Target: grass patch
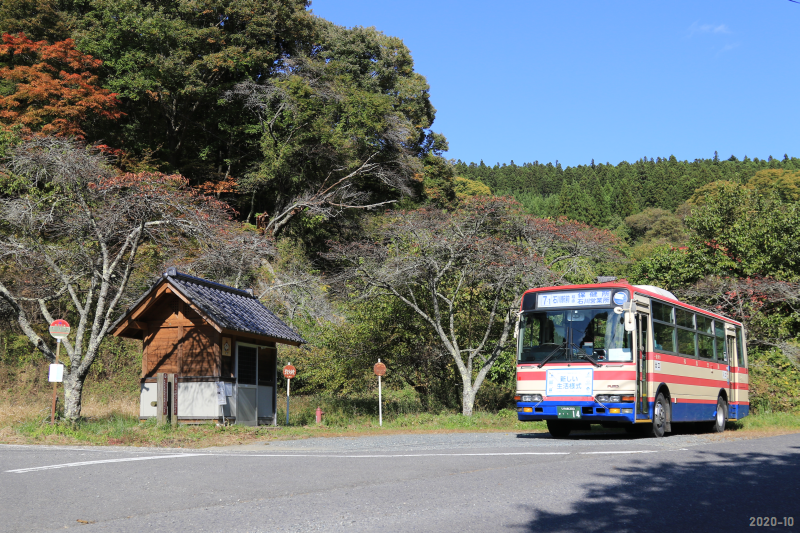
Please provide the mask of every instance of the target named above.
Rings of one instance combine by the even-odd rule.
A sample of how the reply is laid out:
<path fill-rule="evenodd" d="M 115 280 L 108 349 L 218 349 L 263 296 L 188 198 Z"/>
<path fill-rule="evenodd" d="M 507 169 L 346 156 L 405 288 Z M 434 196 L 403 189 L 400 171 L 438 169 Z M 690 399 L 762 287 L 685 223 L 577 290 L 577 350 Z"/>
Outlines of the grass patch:
<path fill-rule="evenodd" d="M 13 405 L 0 399 L 0 443 L 12 444 L 85 445 L 116 445 L 197 448 L 316 437 L 425 432 L 488 432 L 501 431 L 524 432 L 546 432 L 544 423 L 519 423 L 515 411 L 505 409 L 496 413 L 476 411 L 471 418 L 450 412 L 423 412 L 416 399 L 409 396 L 390 394 L 385 406 L 383 426 L 379 426 L 377 401 L 369 398 L 346 399 L 312 396 L 291 398 L 290 407 L 290 424 L 285 426 L 286 400 L 278 398 L 278 428 L 270 426 L 251 427 L 237 426 L 218 427 L 214 422 L 199 425 L 157 426 L 153 420 L 142 422 L 138 421 L 138 400 L 87 398 L 84 403 L 84 418 L 75 422 L 58 421 L 54 426 L 49 423 L 49 399 L 43 395 L 35 402 Z M 316 424 L 315 414 L 318 405 L 324 412 L 322 424 Z"/>
<path fill-rule="evenodd" d="M 730 429 L 749 431 L 770 431 L 781 430 L 800 431 L 800 412 L 793 413 L 781 412 L 769 412 L 767 413 L 761 413 L 749 416 L 737 421 L 729 422 Z"/>
<path fill-rule="evenodd" d="M 154 421 L 139 422 L 138 417 L 138 398 L 114 398 L 86 395 L 83 412 L 86 417 L 74 423 L 62 421 L 54 425 L 49 424 L 49 395 L 41 394 L 26 403 L 16 403 L 0 398 L 0 443 L 11 444 L 84 445 L 119 445 L 153 447 L 198 448 L 247 444 L 314 437 L 357 436 L 410 433 L 490 432 L 541 433 L 548 431 L 544 422 L 519 422 L 515 410 L 503 409 L 496 412 L 476 411 L 470 418 L 448 411 L 430 412 L 424 410 L 415 396 L 403 391 L 391 391 L 385 400 L 383 426 L 379 426 L 377 400 L 369 397 L 343 399 L 321 396 L 293 396 L 290 405 L 290 425 L 285 425 L 286 397 L 278 398 L 278 421 L 281 427 L 264 426 L 258 427 L 231 426 L 219 427 L 213 422 L 200 425 L 157 426 Z M 748 438 L 800 432 L 800 413 L 775 412 L 754 414 L 739 421 L 729 421 L 726 436 Z M 315 413 L 318 406 L 323 410 L 322 424 L 316 424 Z"/>

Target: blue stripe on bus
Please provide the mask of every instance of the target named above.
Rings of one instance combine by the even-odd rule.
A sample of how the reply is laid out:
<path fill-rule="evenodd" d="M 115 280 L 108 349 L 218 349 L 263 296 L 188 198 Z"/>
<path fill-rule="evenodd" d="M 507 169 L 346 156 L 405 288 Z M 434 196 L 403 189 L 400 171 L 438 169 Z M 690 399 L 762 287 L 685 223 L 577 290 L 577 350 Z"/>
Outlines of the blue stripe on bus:
<path fill-rule="evenodd" d="M 530 421 L 552 419 L 557 417 L 559 406 L 570 406 L 593 407 L 593 414 L 583 414 L 580 420 L 593 422 L 608 421 L 634 421 L 634 417 L 639 418 L 651 418 L 653 409 L 653 402 L 648 402 L 648 414 L 623 414 L 619 413 L 611 414 L 607 410 L 613 407 L 631 408 L 632 404 L 605 403 L 606 412 L 597 412 L 597 409 L 604 407 L 595 402 L 577 401 L 559 401 L 557 402 L 517 402 L 518 407 L 542 408 L 542 412 L 518 412 L 518 420 L 523 421 Z M 713 421 L 716 413 L 716 402 L 711 400 L 704 403 L 671 403 L 671 422 L 680 422 Z M 749 415 L 749 405 L 729 405 L 728 419 L 733 420 L 740 419 Z"/>

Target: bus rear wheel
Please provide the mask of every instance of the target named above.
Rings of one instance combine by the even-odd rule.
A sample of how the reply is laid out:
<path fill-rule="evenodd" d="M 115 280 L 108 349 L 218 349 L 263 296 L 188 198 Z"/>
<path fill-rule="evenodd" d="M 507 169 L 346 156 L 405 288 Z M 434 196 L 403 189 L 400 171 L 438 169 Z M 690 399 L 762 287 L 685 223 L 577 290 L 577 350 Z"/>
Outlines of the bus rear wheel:
<path fill-rule="evenodd" d="M 669 413 L 669 406 L 663 394 L 659 392 L 653 405 L 653 421 L 646 429 L 646 435 L 649 437 L 661 438 L 665 435 Z"/>
<path fill-rule="evenodd" d="M 728 408 L 727 404 L 723 398 L 719 397 L 717 402 L 717 406 L 715 414 L 714 421 L 707 427 L 711 432 L 720 433 L 724 432 L 727 419 Z"/>
<path fill-rule="evenodd" d="M 549 432 L 553 438 L 560 439 L 567 438 L 571 432 L 571 428 L 568 423 L 558 420 L 546 420 L 547 426 Z"/>

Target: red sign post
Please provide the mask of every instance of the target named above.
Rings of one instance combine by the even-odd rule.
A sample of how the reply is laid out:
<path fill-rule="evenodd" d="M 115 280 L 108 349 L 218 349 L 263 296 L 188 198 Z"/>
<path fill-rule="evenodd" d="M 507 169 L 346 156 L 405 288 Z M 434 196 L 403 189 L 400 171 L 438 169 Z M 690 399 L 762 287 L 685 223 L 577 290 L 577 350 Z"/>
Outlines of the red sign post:
<path fill-rule="evenodd" d="M 290 382 L 292 378 L 296 377 L 297 371 L 295 367 L 288 363 L 283 369 L 283 374 L 287 381 L 287 394 L 286 417 L 286 425 L 289 426 L 289 415 L 290 393 Z"/>
<path fill-rule="evenodd" d="M 379 426 L 382 426 L 382 395 L 381 378 L 386 372 L 386 368 L 385 364 L 381 363 L 379 358 L 378 361 L 374 366 L 373 370 L 375 375 L 378 377 L 379 391 Z"/>
<path fill-rule="evenodd" d="M 61 341 L 69 335 L 71 329 L 69 323 L 65 320 L 59 319 L 51 322 L 49 329 L 50 334 L 57 340 L 57 348 L 56 352 L 55 365 L 59 365 L 58 361 Z M 57 386 L 58 380 L 53 380 L 53 392 L 51 414 L 51 424 L 54 424 L 54 420 L 57 400 Z"/>

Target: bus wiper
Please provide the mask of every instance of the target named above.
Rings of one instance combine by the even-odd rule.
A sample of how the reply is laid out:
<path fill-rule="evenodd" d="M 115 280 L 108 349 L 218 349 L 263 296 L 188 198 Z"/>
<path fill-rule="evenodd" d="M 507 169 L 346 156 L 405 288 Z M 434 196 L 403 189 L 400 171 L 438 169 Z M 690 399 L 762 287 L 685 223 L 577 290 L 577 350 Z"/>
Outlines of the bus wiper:
<path fill-rule="evenodd" d="M 547 356 L 544 359 L 538 366 L 538 368 L 542 368 L 549 360 L 555 356 L 559 349 L 560 350 L 564 348 L 561 346 L 559 346 L 554 350 Z"/>
<path fill-rule="evenodd" d="M 578 358 L 582 358 L 587 360 L 596 366 L 601 367 L 602 365 L 590 355 L 582 351 L 579 347 L 572 343 L 573 350 L 574 348 L 578 354 Z"/>

